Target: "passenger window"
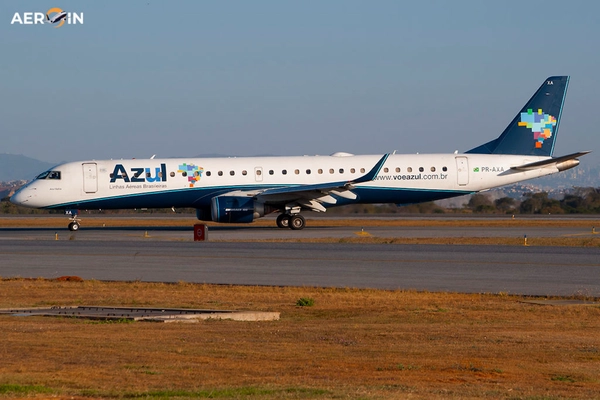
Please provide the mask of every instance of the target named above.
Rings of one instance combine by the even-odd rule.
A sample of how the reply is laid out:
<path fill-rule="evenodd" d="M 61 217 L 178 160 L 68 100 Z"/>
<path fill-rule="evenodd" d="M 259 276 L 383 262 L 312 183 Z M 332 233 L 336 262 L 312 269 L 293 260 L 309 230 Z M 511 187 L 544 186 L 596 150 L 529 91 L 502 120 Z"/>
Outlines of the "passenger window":
<path fill-rule="evenodd" d="M 424 171 L 424 168 L 423 167 L 419 167 L 419 171 L 422 172 Z"/>
<path fill-rule="evenodd" d="M 351 173 L 355 173 L 355 168 L 351 168 L 350 171 Z"/>
<path fill-rule="evenodd" d="M 441 169 L 445 172 L 447 171 L 447 167 L 445 166 Z"/>
<path fill-rule="evenodd" d="M 206 176 L 211 176 L 211 172 L 210 171 L 206 171 Z"/>
<path fill-rule="evenodd" d="M 401 170 L 399 167 L 396 167 L 395 170 L 395 172 L 399 173 Z"/>
<path fill-rule="evenodd" d="M 297 169 L 295 169 L 294 173 L 297 174 L 299 174 L 299 170 Z"/>
<path fill-rule="evenodd" d="M 182 174 L 183 177 L 187 177 L 187 172 L 185 171 L 183 171 Z"/>
<path fill-rule="evenodd" d="M 269 174 L 272 175 L 274 174 L 274 171 L 273 170 L 269 170 Z"/>
<path fill-rule="evenodd" d="M 242 173 L 242 175 L 246 176 L 247 175 L 247 171 L 245 170 L 243 170 Z"/>
<path fill-rule="evenodd" d="M 388 173 L 389 172 L 389 168 L 385 167 L 384 169 L 384 173 Z"/>
<path fill-rule="evenodd" d="M 230 175 L 233 176 L 235 175 L 235 172 L 234 171 L 230 171 Z"/>
<path fill-rule="evenodd" d="M 169 177 L 174 177 L 175 176 L 175 172 L 171 172 L 169 175 L 171 176 Z"/>
<path fill-rule="evenodd" d="M 256 175 L 258 176 L 262 175 L 262 171 L 259 169 L 256 170 Z"/>
<path fill-rule="evenodd" d="M 432 167 L 430 168 L 431 172 L 435 172 L 436 170 L 436 168 L 434 167 Z"/>
<path fill-rule="evenodd" d="M 361 173 L 365 173 L 365 169 L 363 168 L 361 168 L 360 171 Z"/>
<path fill-rule="evenodd" d="M 318 169 L 318 174 L 322 174 L 323 172 L 323 170 L 322 169 Z"/>
<path fill-rule="evenodd" d="M 307 169 L 306 172 L 306 174 L 311 174 L 311 170 L 309 169 Z"/>
<path fill-rule="evenodd" d="M 222 171 L 218 171 L 218 176 L 222 176 L 223 174 L 223 172 Z"/>
<path fill-rule="evenodd" d="M 287 170 L 283 169 L 285 170 L 282 170 L 282 174 L 285 175 L 287 174 Z"/>
<path fill-rule="evenodd" d="M 344 173 L 344 169 L 342 168 L 340 168 L 339 171 L 340 174 L 343 174 Z"/>
<path fill-rule="evenodd" d="M 407 170 L 407 172 L 410 172 L 408 173 L 412 172 L 412 167 L 408 167 Z"/>
<path fill-rule="evenodd" d="M 150 172 L 146 172 L 146 176 L 147 178 L 151 177 L 151 173 Z"/>
<path fill-rule="evenodd" d="M 329 169 L 329 173 L 332 174 L 334 173 L 334 169 Z"/>

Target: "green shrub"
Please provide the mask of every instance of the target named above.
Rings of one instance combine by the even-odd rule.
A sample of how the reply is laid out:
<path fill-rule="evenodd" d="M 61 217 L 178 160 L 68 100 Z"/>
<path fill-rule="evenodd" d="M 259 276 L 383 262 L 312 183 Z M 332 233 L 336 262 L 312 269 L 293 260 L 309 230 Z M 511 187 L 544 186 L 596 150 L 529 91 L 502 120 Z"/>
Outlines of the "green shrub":
<path fill-rule="evenodd" d="M 302 307 L 307 306 L 309 307 L 314 305 L 314 299 L 310 298 L 306 298 L 304 297 L 297 300 L 296 305 Z"/>

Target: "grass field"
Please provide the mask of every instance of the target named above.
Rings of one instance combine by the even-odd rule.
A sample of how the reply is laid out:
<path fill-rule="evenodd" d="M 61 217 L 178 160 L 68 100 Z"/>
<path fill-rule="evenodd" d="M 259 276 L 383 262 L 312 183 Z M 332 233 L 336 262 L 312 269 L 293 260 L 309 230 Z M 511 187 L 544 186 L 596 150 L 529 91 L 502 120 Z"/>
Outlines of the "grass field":
<path fill-rule="evenodd" d="M 526 302 L 531 299 L 503 294 L 468 294 L 299 287 L 263 287 L 121 282 L 37 280 L 0 278 L 0 308 L 83 305 L 281 311 L 281 320 L 267 322 L 203 321 L 196 324 L 92 321 L 66 318 L 0 316 L 0 398 L 72 399 L 121 398 L 159 399 L 172 398 L 305 399 L 483 398 L 498 399 L 600 399 L 600 305 L 542 305 Z M 368 220 L 374 226 L 476 226 L 566 226 L 589 227 L 590 220 L 516 220 L 508 219 L 486 220 Z M 481 243 L 522 245 L 522 239 L 502 238 L 424 238 L 395 239 L 361 237 L 336 240 L 370 243 Z M 88 226 L 190 226 L 194 219 L 143 218 L 120 218 L 96 216 L 84 220 Z M 64 227 L 64 218 L 0 218 L 0 226 Z M 583 238 L 537 238 L 531 245 L 599 246 L 599 236 Z M 368 226 L 364 220 L 313 220 L 310 226 Z M 273 221 L 260 220 L 258 224 L 273 225 Z"/>
<path fill-rule="evenodd" d="M 129 323 L 88 321 L 66 318 L 0 316 L 0 397 L 166 398 L 249 398 L 266 399 L 289 398 L 492 398 L 525 399 L 600 398 L 600 305 L 553 306 L 529 304 L 519 297 L 497 294 L 476 295 L 398 291 L 310 288 L 223 286 L 212 285 L 101 282 L 97 281 L 71 282 L 40 280 L 6 279 L 0 281 L 0 308 L 70 305 L 173 307 L 281 311 L 280 321 L 262 322 L 207 321 L 194 324 Z M 296 306 L 300 298 L 314 300 L 314 306 Z"/>
<path fill-rule="evenodd" d="M 334 227 L 338 226 L 359 227 L 492 227 L 498 228 L 505 227 L 570 227 L 589 228 L 596 227 L 600 233 L 600 218 L 567 219 L 531 218 L 503 216 L 492 218 L 477 218 L 471 219 L 464 216 L 423 219 L 417 218 L 410 218 L 397 214 L 392 219 L 388 216 L 379 218 L 375 215 L 370 218 L 353 218 L 349 216 L 345 218 L 315 218 L 307 217 L 310 227 Z M 93 214 L 80 216 L 83 220 L 83 226 L 93 228 L 106 227 L 189 227 L 199 222 L 194 215 L 167 214 L 157 217 L 147 214 L 139 216 L 128 214 Z M 8 228 L 19 227 L 56 228 L 63 229 L 67 226 L 68 219 L 64 216 L 30 215 L 32 216 L 20 216 L 0 217 L 0 227 Z M 273 218 L 257 219 L 250 224 L 219 224 L 212 222 L 205 222 L 209 226 L 275 227 L 275 222 Z"/>

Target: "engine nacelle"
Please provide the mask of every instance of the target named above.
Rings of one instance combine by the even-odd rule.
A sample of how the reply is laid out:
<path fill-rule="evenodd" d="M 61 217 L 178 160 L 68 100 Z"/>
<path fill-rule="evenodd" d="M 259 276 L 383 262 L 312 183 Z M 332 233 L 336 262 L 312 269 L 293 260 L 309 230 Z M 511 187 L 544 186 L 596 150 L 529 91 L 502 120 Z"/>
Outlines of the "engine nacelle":
<path fill-rule="evenodd" d="M 252 197 L 240 196 L 218 196 L 211 199 L 211 214 L 213 222 L 230 223 L 251 223 L 255 219 L 265 215 L 265 205 L 259 202 L 255 202 Z"/>
<path fill-rule="evenodd" d="M 211 212 L 211 208 L 198 208 L 200 209 L 196 209 L 196 216 L 198 220 L 205 221 L 211 221 L 212 219 Z"/>

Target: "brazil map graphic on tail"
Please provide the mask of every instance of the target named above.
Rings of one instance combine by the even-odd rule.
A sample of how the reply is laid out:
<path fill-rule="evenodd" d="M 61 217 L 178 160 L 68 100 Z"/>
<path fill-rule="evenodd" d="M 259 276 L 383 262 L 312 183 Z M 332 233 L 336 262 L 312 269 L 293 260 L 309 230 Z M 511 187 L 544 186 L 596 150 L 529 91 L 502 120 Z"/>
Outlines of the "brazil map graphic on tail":
<path fill-rule="evenodd" d="M 521 127 L 526 127 L 532 130 L 534 137 L 536 148 L 541 148 L 545 139 L 549 139 L 552 135 L 553 129 L 556 125 L 557 121 L 554 116 L 544 113 L 542 109 L 538 109 L 538 111 L 534 113 L 532 109 L 528 109 L 527 112 L 521 112 L 521 120 L 517 125 Z"/>

